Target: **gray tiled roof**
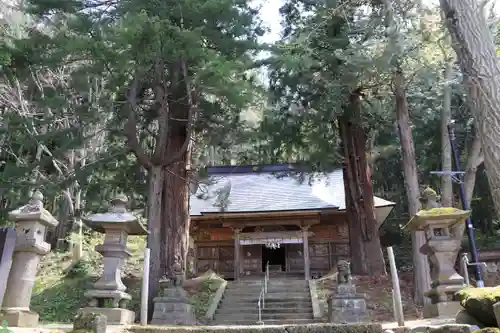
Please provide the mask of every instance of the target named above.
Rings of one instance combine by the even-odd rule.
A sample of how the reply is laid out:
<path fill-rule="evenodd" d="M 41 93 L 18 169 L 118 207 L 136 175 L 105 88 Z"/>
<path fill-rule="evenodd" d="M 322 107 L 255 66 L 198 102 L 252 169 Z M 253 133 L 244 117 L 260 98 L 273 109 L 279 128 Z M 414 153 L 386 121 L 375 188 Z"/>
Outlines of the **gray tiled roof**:
<path fill-rule="evenodd" d="M 238 212 L 258 212 L 304 210 L 313 210 L 331 208 L 345 210 L 345 200 L 342 170 L 336 170 L 325 176 L 315 175 L 311 185 L 307 179 L 301 183 L 297 180 L 289 176 L 278 178 L 274 174 L 264 173 L 228 174 L 211 177 L 212 184 L 208 186 L 201 186 L 196 195 L 192 195 L 190 199 L 190 215 L 201 215 L 205 213 L 217 213 L 222 211 L 217 204 L 218 193 L 221 188 L 229 189 L 228 203 L 223 212 L 229 213 Z M 393 206 L 395 203 L 380 198 L 374 197 L 376 207 Z M 200 198 L 203 193 L 206 198 Z"/>

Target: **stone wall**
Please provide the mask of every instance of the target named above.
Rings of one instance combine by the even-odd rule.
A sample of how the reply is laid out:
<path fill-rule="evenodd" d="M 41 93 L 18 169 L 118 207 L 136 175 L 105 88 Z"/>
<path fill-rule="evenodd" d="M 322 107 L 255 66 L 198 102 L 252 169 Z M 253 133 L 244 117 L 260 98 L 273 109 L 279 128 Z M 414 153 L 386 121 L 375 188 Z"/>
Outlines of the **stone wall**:
<path fill-rule="evenodd" d="M 198 327 L 194 326 L 190 327 L 179 327 L 143 326 L 134 326 L 128 329 L 129 332 L 138 333 L 233 333 L 231 332 L 240 333 L 384 333 L 381 324 L 360 324 L 346 325 L 324 324 L 312 324 L 310 325 L 301 325 L 293 326 L 289 325 L 263 326 L 233 326 L 226 327 L 222 326 L 202 327 Z"/>

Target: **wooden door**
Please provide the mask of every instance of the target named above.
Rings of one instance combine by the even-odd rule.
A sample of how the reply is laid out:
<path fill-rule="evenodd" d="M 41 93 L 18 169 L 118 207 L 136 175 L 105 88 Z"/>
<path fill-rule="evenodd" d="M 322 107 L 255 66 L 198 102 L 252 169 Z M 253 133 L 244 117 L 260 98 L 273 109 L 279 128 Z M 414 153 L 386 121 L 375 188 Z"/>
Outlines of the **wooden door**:
<path fill-rule="evenodd" d="M 286 268 L 287 272 L 296 273 L 300 272 L 304 272 L 304 267 L 303 248 L 303 244 L 286 244 Z"/>
<path fill-rule="evenodd" d="M 330 246 L 329 242 L 319 242 L 310 244 L 309 249 L 310 266 L 311 276 L 322 276 L 328 273 L 331 267 L 330 262 Z"/>
<path fill-rule="evenodd" d="M 209 270 L 214 270 L 212 271 L 217 272 L 218 248 L 215 246 L 205 246 L 199 245 L 197 248 L 197 271 L 199 275 Z"/>
<path fill-rule="evenodd" d="M 262 272 L 262 245 L 257 244 L 255 245 L 246 245 L 241 247 L 242 256 L 243 260 L 243 275 L 249 275 Z"/>
<path fill-rule="evenodd" d="M 220 246 L 218 249 L 219 256 L 218 259 L 218 274 L 225 278 L 234 277 L 234 246 Z"/>

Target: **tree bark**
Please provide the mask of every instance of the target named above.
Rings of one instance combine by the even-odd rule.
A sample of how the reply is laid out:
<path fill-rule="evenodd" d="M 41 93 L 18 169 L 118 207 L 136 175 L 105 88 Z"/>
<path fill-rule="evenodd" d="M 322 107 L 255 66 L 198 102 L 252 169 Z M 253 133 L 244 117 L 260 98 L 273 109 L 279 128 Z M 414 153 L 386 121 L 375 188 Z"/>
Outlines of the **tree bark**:
<path fill-rule="evenodd" d="M 420 199 L 420 193 L 415 151 L 413 139 L 406 93 L 403 74 L 401 70 L 396 70 L 393 74 L 393 82 L 396 107 L 397 121 L 401 146 L 402 157 L 405 185 L 408 202 L 408 212 L 411 218 L 421 209 Z M 430 276 L 429 265 L 426 256 L 420 253 L 420 248 L 425 244 L 425 237 L 424 232 L 412 232 L 412 251 L 414 275 L 414 301 L 420 305 L 424 304 L 428 300 L 424 296 L 424 292 L 430 289 Z"/>
<path fill-rule="evenodd" d="M 448 132 L 448 126 L 451 121 L 451 101 L 452 93 L 451 82 L 453 75 L 453 66 L 452 58 L 446 55 L 445 49 L 443 50 L 445 65 L 444 73 L 443 104 L 441 112 L 441 158 L 442 166 L 441 164 L 442 171 L 448 172 L 452 172 L 452 155 Z M 441 202 L 444 207 L 453 207 L 453 192 L 452 179 L 451 175 L 443 175 L 441 185 Z"/>
<path fill-rule="evenodd" d="M 496 212 L 500 214 L 500 162 L 500 144 L 500 114 L 497 110 L 500 110 L 500 64 L 497 59 L 494 41 L 492 34 L 488 27 L 484 13 L 484 8 L 479 2 L 471 0 L 440 0 L 441 8 L 445 14 L 447 27 L 453 40 L 453 47 L 457 55 L 464 78 L 464 84 L 467 90 L 468 100 L 472 110 L 483 149 L 485 166 Z"/>
<path fill-rule="evenodd" d="M 474 130 L 474 138 L 467 156 L 467 163 L 465 171 L 464 180 L 464 185 L 467 199 L 469 203 L 471 203 L 475 186 L 477 170 L 480 165 L 484 162 L 484 157 L 481 146 L 481 141 L 478 135 L 476 130 Z"/>
<path fill-rule="evenodd" d="M 188 172 L 191 148 L 188 148 L 182 155 L 180 159 L 166 168 L 165 177 L 164 195 L 163 240 L 166 266 L 168 270 L 174 264 L 174 255 L 180 255 L 184 269 L 187 269 L 187 257 L 189 246 L 189 230 L 190 226 L 189 205 L 189 177 Z M 169 137 L 167 145 L 167 153 L 169 157 L 179 152 L 185 142 L 186 134 L 174 134 L 176 131 L 169 131 Z"/>
<path fill-rule="evenodd" d="M 368 165 L 366 144 L 367 140 L 366 131 L 360 123 L 360 94 L 356 92 L 351 95 L 348 113 L 351 117 L 349 118 L 345 115 L 339 119 L 339 128 L 341 136 L 344 155 L 344 169 L 343 167 L 347 219 L 348 219 L 350 244 L 351 248 L 351 267 L 353 274 L 372 275 L 386 274 L 385 264 L 378 234 L 378 226 L 375 216 L 371 175 Z"/>

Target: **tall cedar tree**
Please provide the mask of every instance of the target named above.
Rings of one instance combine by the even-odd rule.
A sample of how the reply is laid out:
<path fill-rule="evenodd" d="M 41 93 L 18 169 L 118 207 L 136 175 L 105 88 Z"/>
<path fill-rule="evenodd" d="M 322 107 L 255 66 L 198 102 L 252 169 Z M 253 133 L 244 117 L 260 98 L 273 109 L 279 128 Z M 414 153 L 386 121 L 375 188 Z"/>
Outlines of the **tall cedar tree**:
<path fill-rule="evenodd" d="M 105 77 L 108 94 L 103 100 L 112 101 L 113 131 L 121 129 L 129 149 L 148 173 L 147 214 L 149 231 L 148 246 L 151 250 L 150 301 L 156 295 L 158 280 L 165 274 L 169 273 L 176 255 L 180 256 L 186 268 L 189 239 L 189 201 L 190 158 L 195 136 L 208 139 L 215 145 L 240 125 L 239 113 L 252 100 L 253 82 L 248 79 L 247 71 L 252 65 L 252 55 L 258 48 L 256 38 L 264 33 L 256 19 L 257 12 L 244 0 L 197 0 L 191 1 L 153 0 L 149 1 L 131 0 L 114 1 L 104 0 L 28 0 L 28 9 L 51 27 L 45 48 L 36 50 L 35 54 L 44 54 L 35 61 L 73 62 Z"/>
<path fill-rule="evenodd" d="M 364 38 L 363 33 L 359 31 L 351 31 L 351 27 L 356 26 L 355 13 L 362 5 L 371 5 L 367 2 L 350 5 L 341 4 L 334 1 L 313 4 L 309 1 L 286 1 L 281 10 L 284 17 L 284 34 L 285 42 L 281 45 L 280 52 L 272 61 L 271 88 L 276 109 L 266 120 L 267 130 L 287 136 L 285 142 L 290 142 L 292 147 L 287 148 L 291 154 L 294 149 L 307 152 L 310 160 L 319 171 L 325 171 L 343 162 L 347 212 L 350 235 L 352 269 L 354 274 L 385 274 L 385 267 L 374 209 L 372 184 L 370 170 L 366 156 L 370 126 L 364 109 L 367 105 L 361 101 L 364 92 L 357 74 L 358 68 L 353 68 L 337 54 L 350 48 L 352 38 Z"/>

